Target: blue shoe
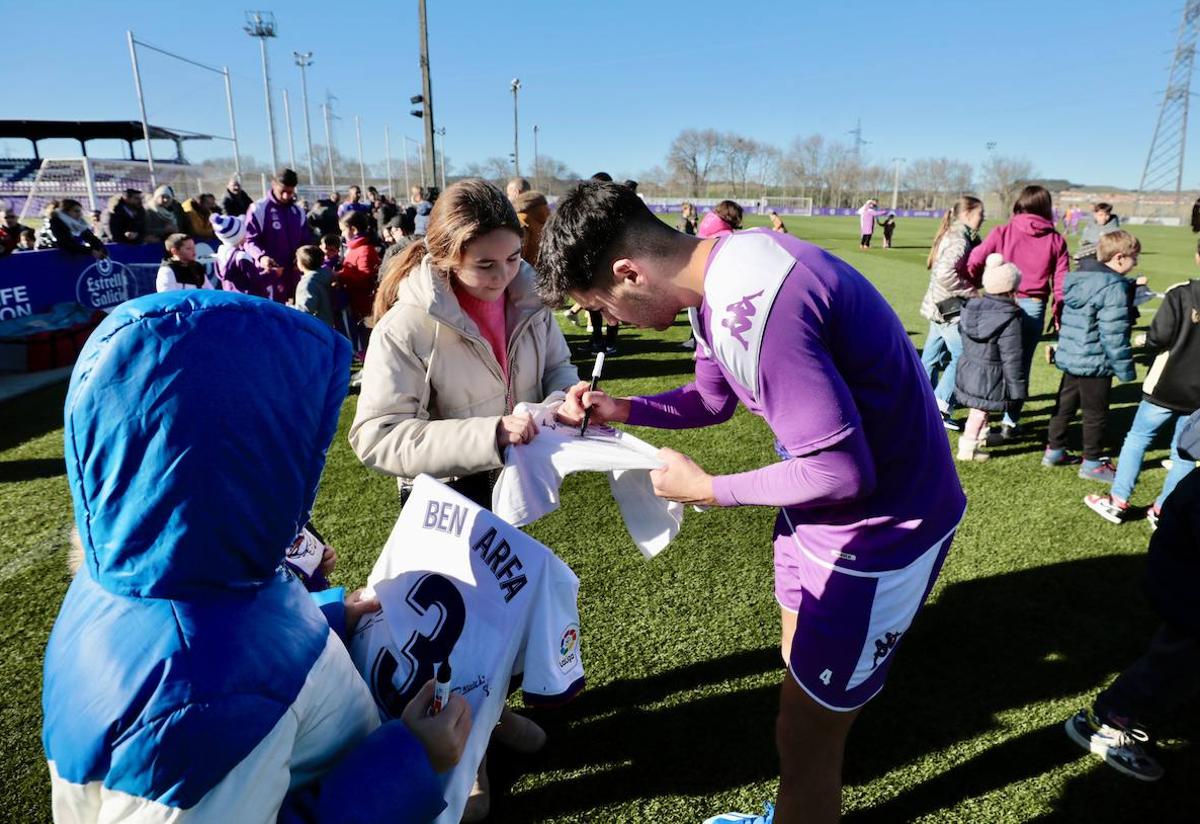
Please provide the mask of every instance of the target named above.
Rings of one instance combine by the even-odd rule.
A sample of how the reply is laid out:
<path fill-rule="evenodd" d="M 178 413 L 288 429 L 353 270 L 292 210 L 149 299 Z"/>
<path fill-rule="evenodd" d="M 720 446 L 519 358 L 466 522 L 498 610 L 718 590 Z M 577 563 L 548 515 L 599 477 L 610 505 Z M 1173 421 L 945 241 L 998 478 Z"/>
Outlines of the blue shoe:
<path fill-rule="evenodd" d="M 702 824 L 772 824 L 774 813 L 774 805 L 767 801 L 764 805 L 764 813 L 760 815 L 754 815 L 743 813 L 726 813 L 706 819 Z"/>
<path fill-rule="evenodd" d="M 1084 460 L 1081 465 L 1078 474 L 1082 479 L 1099 481 L 1103 483 L 1112 484 L 1115 478 L 1116 468 L 1108 459 L 1099 460 Z"/>
<path fill-rule="evenodd" d="M 1041 461 L 1042 466 L 1049 467 L 1076 465 L 1081 462 L 1081 458 L 1068 452 L 1064 449 L 1056 449 L 1046 448 Z"/>

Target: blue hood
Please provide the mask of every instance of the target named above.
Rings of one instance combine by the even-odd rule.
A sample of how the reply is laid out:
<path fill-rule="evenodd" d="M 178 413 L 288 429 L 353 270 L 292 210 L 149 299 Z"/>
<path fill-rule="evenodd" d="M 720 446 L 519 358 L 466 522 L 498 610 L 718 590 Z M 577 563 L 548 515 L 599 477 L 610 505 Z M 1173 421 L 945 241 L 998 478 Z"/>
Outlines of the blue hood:
<path fill-rule="evenodd" d="M 228 292 L 189 290 L 150 295 L 120 305 L 93 333 L 74 368 L 65 408 L 65 454 L 76 519 L 90 577 L 104 589 L 118 595 L 186 600 L 210 597 L 218 592 L 257 590 L 271 581 L 285 551 L 309 515 L 346 391 L 350 356 L 348 342 L 313 317 L 270 301 Z"/>

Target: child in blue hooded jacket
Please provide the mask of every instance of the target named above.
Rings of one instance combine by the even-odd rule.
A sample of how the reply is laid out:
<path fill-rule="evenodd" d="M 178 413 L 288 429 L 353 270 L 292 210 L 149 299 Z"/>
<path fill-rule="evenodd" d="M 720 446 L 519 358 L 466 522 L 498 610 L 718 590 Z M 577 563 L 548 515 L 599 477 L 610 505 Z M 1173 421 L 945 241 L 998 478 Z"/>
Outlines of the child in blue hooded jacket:
<path fill-rule="evenodd" d="M 1138 239 L 1124 230 L 1101 235 L 1096 260 L 1084 259 L 1079 270 L 1067 277 L 1063 290 L 1063 309 L 1056 363 L 1063 372 L 1055 408 L 1048 428 L 1048 443 L 1042 461 L 1044 467 L 1079 464 L 1081 459 L 1066 452 L 1067 429 L 1077 410 L 1082 409 L 1082 464 L 1079 470 L 1080 477 L 1112 484 L 1116 469 L 1101 453 L 1113 376 L 1125 382 L 1136 378 L 1129 335 L 1134 317 L 1133 303 L 1134 281 L 1125 277 L 1137 264 L 1140 247 Z"/>

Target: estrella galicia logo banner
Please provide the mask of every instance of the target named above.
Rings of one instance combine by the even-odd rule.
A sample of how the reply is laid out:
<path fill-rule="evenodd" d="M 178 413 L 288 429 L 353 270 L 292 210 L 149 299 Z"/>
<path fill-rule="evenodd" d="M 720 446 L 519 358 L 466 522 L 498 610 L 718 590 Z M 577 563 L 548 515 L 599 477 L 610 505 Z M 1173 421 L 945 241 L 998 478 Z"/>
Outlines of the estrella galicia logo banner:
<path fill-rule="evenodd" d="M 160 244 L 138 245 L 111 244 L 106 247 L 111 257 L 99 261 L 89 254 L 69 254 L 56 249 L 11 254 L 0 258 L 0 320 L 46 313 L 57 303 L 78 303 L 90 309 L 109 311 L 122 302 L 155 291 L 155 276 L 164 253 Z"/>

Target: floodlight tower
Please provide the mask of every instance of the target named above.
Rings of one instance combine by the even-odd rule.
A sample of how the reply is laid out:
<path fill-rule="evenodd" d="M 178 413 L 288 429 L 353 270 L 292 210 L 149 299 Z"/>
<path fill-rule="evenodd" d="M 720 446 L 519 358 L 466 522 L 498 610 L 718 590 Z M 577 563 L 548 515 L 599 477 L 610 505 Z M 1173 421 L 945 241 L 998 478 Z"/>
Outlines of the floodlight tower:
<path fill-rule="evenodd" d="M 314 158 L 309 110 L 309 99 L 307 90 L 306 73 L 307 67 L 312 65 L 312 52 L 303 52 L 294 51 L 293 56 L 296 64 L 300 69 L 302 84 L 303 105 L 308 155 L 309 184 L 315 186 L 317 182 L 314 169 Z"/>
<path fill-rule="evenodd" d="M 1200 0 L 1188 0 L 1183 11 L 1167 85 L 1139 186 L 1135 212 L 1139 211 L 1146 193 L 1168 193 L 1174 187 L 1174 206 L 1178 210 L 1181 194 L 1190 94 L 1190 84 L 1194 66 L 1197 36 L 1200 31 Z"/>
<path fill-rule="evenodd" d="M 267 39 L 277 36 L 277 29 L 273 13 L 268 11 L 255 11 L 245 12 L 246 24 L 244 28 L 247 34 L 260 40 L 261 58 L 266 102 L 267 122 L 273 169 L 278 169 L 279 165 L 277 150 L 267 48 Z"/>
<path fill-rule="evenodd" d="M 521 87 L 521 81 L 517 78 L 513 78 L 510 85 L 513 97 L 514 140 L 513 159 L 515 177 L 520 177 L 519 148 L 518 107 L 518 98 Z"/>

